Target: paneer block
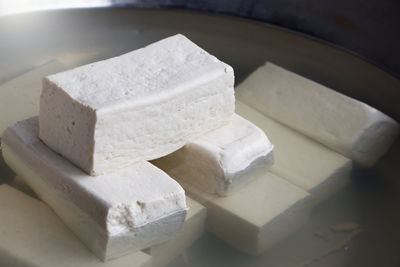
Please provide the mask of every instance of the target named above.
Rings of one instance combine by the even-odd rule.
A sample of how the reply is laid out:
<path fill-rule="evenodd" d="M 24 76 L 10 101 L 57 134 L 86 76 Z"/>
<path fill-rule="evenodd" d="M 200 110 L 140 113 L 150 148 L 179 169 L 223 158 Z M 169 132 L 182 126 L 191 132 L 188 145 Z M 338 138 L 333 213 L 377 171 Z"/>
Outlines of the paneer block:
<path fill-rule="evenodd" d="M 29 71 L 13 79 L 8 81 L 0 86 L 0 115 L 0 134 L 10 125 L 20 120 L 33 116 L 37 116 L 39 113 L 39 101 L 41 89 L 41 85 L 42 77 L 48 75 L 67 69 L 67 66 L 55 60 L 53 60 Z"/>
<path fill-rule="evenodd" d="M 291 72 L 270 63 L 267 63 L 254 72 L 241 84 L 237 87 L 236 95 L 242 101 L 275 120 L 294 129 L 351 159 L 361 166 L 370 167 L 385 153 L 396 138 L 400 130 L 398 123 L 386 115 L 372 107 Z"/>
<path fill-rule="evenodd" d="M 275 160 L 274 164 L 270 170 L 283 178 L 311 193 L 314 200 L 321 201 L 349 183 L 352 166 L 351 160 L 333 151 L 303 135 L 271 119 L 245 104 L 240 101 L 236 101 L 236 112 L 251 121 L 265 131 L 275 146 L 274 152 Z"/>
<path fill-rule="evenodd" d="M 305 191 L 270 172 L 265 172 L 261 174 L 257 174 L 257 178 L 241 189 L 234 194 L 226 197 L 217 197 L 213 195 L 205 193 L 192 185 L 183 183 L 181 184 L 192 198 L 204 205 L 207 209 L 206 229 L 231 246 L 241 251 L 249 254 L 258 255 L 264 252 L 303 226 L 308 220 L 310 206 L 309 199 L 309 194 Z M 184 176 L 185 173 L 175 173 L 173 177 Z"/>
<path fill-rule="evenodd" d="M 19 122 L 8 128 L 5 132 L 2 139 L 2 149 L 4 160 L 17 174 L 23 177 L 25 181 L 43 201 L 47 203 L 73 232 L 102 260 L 118 257 L 165 241 L 177 234 L 182 226 L 186 213 L 185 192 L 179 184 L 158 168 L 145 161 L 140 162 L 131 166 L 112 173 L 94 178 L 86 174 L 53 151 L 40 141 L 38 137 L 38 118 L 34 117 L 27 120 Z"/>
<path fill-rule="evenodd" d="M 43 89 L 40 100 L 40 139 L 51 148 L 91 175 L 98 175 L 114 171 L 138 161 L 155 159 L 166 155 L 180 148 L 188 141 L 230 122 L 234 109 L 234 76 L 233 69 L 196 45 L 182 35 L 178 34 L 121 56 L 98 62 L 46 77 L 43 81 Z"/>
<path fill-rule="evenodd" d="M 210 132 L 188 143 L 181 149 L 171 154 L 159 159 L 153 161 L 152 163 L 164 170 L 174 169 L 172 172 L 185 173 L 185 176 L 178 175 L 174 176 L 179 182 L 183 181 L 197 187 L 203 191 L 211 194 L 216 193 L 221 196 L 225 196 L 234 192 L 243 187 L 252 180 L 257 175 L 248 175 L 252 172 L 265 172 L 273 163 L 273 146 L 263 131 L 252 123 L 241 117 L 235 114 L 231 123 Z"/>
<path fill-rule="evenodd" d="M 185 249 L 189 247 L 199 238 L 203 235 L 205 226 L 206 213 L 206 208 L 199 203 L 188 197 L 187 196 L 186 201 L 189 209 L 187 214 L 183 225 L 182 230 L 176 237 L 166 242 L 153 246 L 150 248 L 145 250 L 145 252 L 152 256 L 152 267 L 158 267 L 165 266 L 175 258 L 181 254 Z"/>
<path fill-rule="evenodd" d="M 65 267 L 73 266 L 92 267 L 96 266 L 113 267 L 122 267 L 126 266 L 139 267 L 151 267 L 151 257 L 143 252 L 138 252 L 104 263 L 97 259 L 76 237 L 63 223 L 49 207 L 40 201 L 30 197 L 6 185 L 0 185 L 0 233 L 0 266 L 27 266 L 32 267 L 36 266 L 47 267 L 52 267 L 56 266 Z"/>

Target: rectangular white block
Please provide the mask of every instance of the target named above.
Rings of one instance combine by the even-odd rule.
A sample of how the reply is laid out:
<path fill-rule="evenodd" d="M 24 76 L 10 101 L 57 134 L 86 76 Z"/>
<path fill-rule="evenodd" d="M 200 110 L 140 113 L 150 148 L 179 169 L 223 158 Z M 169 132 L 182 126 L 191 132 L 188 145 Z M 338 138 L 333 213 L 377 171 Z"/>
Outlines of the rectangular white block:
<path fill-rule="evenodd" d="M 43 89 L 40 101 L 40 138 L 50 147 L 91 175 L 97 175 L 116 170 L 141 160 L 150 160 L 164 156 L 180 148 L 188 141 L 229 122 L 234 111 L 234 76 L 233 69 L 196 45 L 182 35 L 178 34 L 121 56 L 98 62 L 46 77 L 43 81 Z"/>
<path fill-rule="evenodd" d="M 264 114 L 302 133 L 353 160 L 360 165 L 368 167 L 373 165 L 389 148 L 399 133 L 400 129 L 398 123 L 383 113 L 368 105 L 352 98 L 346 96 L 319 84 L 277 66 L 268 62 L 250 75 L 247 79 L 236 88 L 236 96 L 247 104 L 252 106 Z"/>
<path fill-rule="evenodd" d="M 44 201 L 56 212 L 70 229 L 102 260 L 118 257 L 125 254 L 136 251 L 167 240 L 178 233 L 184 220 L 186 213 L 185 193 L 181 186 L 158 168 L 145 161 L 141 162 L 107 175 L 92 177 L 88 175 L 51 150 L 38 139 L 38 118 L 34 117 L 27 120 L 19 122 L 8 128 L 5 132 L 2 139 L 2 149 L 4 160 L 16 173 L 23 177 L 25 181 L 34 191 Z"/>
<path fill-rule="evenodd" d="M 0 117 L 0 135 L 10 125 L 16 122 L 39 114 L 39 101 L 41 89 L 42 77 L 48 75 L 67 69 L 67 66 L 55 60 L 53 60 L 44 64 L 13 79 L 1 85 L 0 86 L 0 114 L 3 114 Z"/>
<path fill-rule="evenodd" d="M 204 205 L 207 209 L 206 229 L 231 246 L 243 252 L 255 255 L 261 254 L 300 228 L 307 222 L 309 213 L 310 205 L 308 199 L 309 194 L 305 191 L 270 172 L 265 172 L 261 174 L 257 174 L 257 178 L 241 189 L 234 194 L 226 197 L 217 197 L 214 195 L 207 194 L 190 185 L 182 183 L 182 185 L 190 196 Z"/>
<path fill-rule="evenodd" d="M 164 157 L 153 161 L 152 163 L 164 170 L 169 170 L 173 172 L 185 173 L 184 177 L 180 175 L 175 176 L 179 180 L 194 186 L 205 192 L 213 194 L 216 193 L 221 196 L 225 196 L 231 194 L 249 183 L 254 175 L 249 175 L 250 172 L 262 172 L 267 170 L 273 163 L 273 146 L 263 131 L 253 124 L 236 114 L 234 114 L 232 122 L 213 131 L 207 133 L 185 145 L 182 149 Z"/>
<path fill-rule="evenodd" d="M 333 151 L 303 135 L 271 119 L 247 105 L 237 100 L 236 105 L 236 112 L 251 121 L 265 131 L 274 145 L 274 151 L 275 161 L 270 170 L 283 178 L 311 193 L 314 199 L 319 201 L 326 198 L 348 183 L 350 179 L 352 165 L 351 160 Z"/>
<path fill-rule="evenodd" d="M 199 238 L 203 235 L 205 226 L 205 221 L 207 212 L 205 207 L 191 198 L 187 197 L 186 200 L 189 209 L 182 227 L 182 231 L 177 236 L 170 240 L 164 243 L 157 245 L 145 250 L 145 252 L 152 256 L 152 267 L 158 267 L 165 266 L 175 258 L 181 254 L 185 249 L 189 247 Z"/>
<path fill-rule="evenodd" d="M 143 252 L 138 252 L 107 262 L 102 262 L 93 255 L 75 236 L 63 223 L 49 207 L 40 201 L 30 197 L 6 185 L 1 185 L 0 188 L 0 256 L 0 266 L 27 266 L 32 267 L 36 266 L 47 267 L 51 267 L 58 266 L 63 267 L 72 266 L 93 267 L 97 266 L 112 267 L 122 267 L 126 266 L 139 267 L 151 267 L 151 257 Z"/>

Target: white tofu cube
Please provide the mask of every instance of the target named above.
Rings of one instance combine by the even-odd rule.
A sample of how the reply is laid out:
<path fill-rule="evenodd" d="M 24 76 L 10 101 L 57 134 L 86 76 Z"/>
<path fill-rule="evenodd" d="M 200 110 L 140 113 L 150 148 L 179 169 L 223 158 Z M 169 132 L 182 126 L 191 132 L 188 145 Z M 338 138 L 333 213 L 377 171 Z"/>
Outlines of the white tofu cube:
<path fill-rule="evenodd" d="M 206 213 L 206 208 L 199 203 L 188 197 L 186 198 L 187 204 L 189 209 L 187 214 L 183 225 L 182 230 L 177 236 L 170 240 L 164 243 L 153 246 L 150 248 L 145 250 L 145 252 L 152 256 L 152 267 L 158 267 L 165 266 L 189 247 L 199 238 L 203 235 L 205 226 Z"/>
<path fill-rule="evenodd" d="M 149 267 L 151 264 L 151 257 L 143 252 L 137 252 L 105 263 L 96 258 L 76 237 L 63 223 L 49 207 L 40 201 L 32 198 L 6 185 L 0 185 L 0 233 L 0 266 L 31 266 L 52 267 L 57 266 L 64 267 L 71 266 L 92 267 L 96 266 L 113 267 L 122 267 L 126 266 L 139 267 Z"/>
<path fill-rule="evenodd" d="M 271 119 L 247 105 L 237 100 L 236 105 L 236 112 L 251 121 L 265 131 L 275 146 L 274 152 L 275 160 L 274 164 L 270 170 L 283 178 L 311 193 L 316 202 L 320 201 L 328 197 L 344 186 L 349 183 L 352 166 L 351 160 L 333 151 L 303 135 Z"/>
<path fill-rule="evenodd" d="M 262 172 L 267 170 L 273 163 L 273 146 L 263 131 L 252 123 L 241 117 L 235 114 L 231 123 L 210 132 L 188 143 L 181 149 L 171 154 L 159 159 L 153 161 L 154 164 L 164 170 L 180 173 L 185 173 L 185 176 L 178 175 L 173 177 L 179 180 L 192 185 L 208 193 L 216 193 L 221 196 L 225 196 L 231 194 L 244 186 L 252 180 L 257 175 L 248 175 L 252 172 Z"/>
<path fill-rule="evenodd" d="M 400 130 L 398 123 L 383 113 L 368 105 L 352 98 L 346 96 L 328 88 L 270 63 L 267 63 L 254 72 L 241 84 L 237 88 L 236 94 L 239 99 L 247 104 L 252 106 L 264 114 L 294 129 L 351 159 L 362 166 L 370 167 L 385 153 L 396 138 Z"/>
<path fill-rule="evenodd" d="M 183 183 L 181 184 L 191 197 L 203 204 L 207 209 L 206 229 L 231 246 L 241 251 L 249 254 L 258 255 L 264 252 L 303 226 L 308 220 L 310 205 L 309 198 L 309 194 L 305 191 L 270 172 L 265 172 L 261 174 L 257 174 L 257 178 L 241 189 L 234 194 L 226 197 L 220 197 L 202 192 L 192 185 Z M 179 175 L 184 176 L 186 173 L 178 173 L 175 177 Z"/>
<path fill-rule="evenodd" d="M 45 201 L 61 218 L 64 222 L 100 259 L 105 260 L 136 251 L 167 240 L 179 232 L 184 220 L 186 213 L 185 193 L 181 186 L 162 171 L 149 163 L 144 161 L 112 173 L 96 177 L 91 177 L 54 152 L 41 142 L 38 137 L 38 118 L 34 117 L 27 120 L 19 122 L 7 129 L 2 137 L 2 149 L 4 160 L 16 173 L 23 177 L 25 181 L 41 199 Z"/>
<path fill-rule="evenodd" d="M 114 171 L 138 161 L 159 158 L 180 148 L 188 141 L 229 122 L 234 111 L 234 73 L 231 67 L 215 58 L 183 36 L 178 34 L 121 56 L 98 62 L 46 77 L 43 81 L 43 89 L 40 101 L 40 138 L 51 148 L 91 175 L 97 175 Z"/>

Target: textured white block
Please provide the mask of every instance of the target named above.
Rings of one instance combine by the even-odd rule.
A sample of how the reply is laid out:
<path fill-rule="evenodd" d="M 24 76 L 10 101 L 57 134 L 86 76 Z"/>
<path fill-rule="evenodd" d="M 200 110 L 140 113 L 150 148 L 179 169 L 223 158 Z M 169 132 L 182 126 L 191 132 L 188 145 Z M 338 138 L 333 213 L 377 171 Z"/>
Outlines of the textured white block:
<path fill-rule="evenodd" d="M 178 34 L 121 56 L 98 62 L 46 77 L 43 82 L 43 89 L 40 101 L 40 137 L 47 145 L 93 176 L 119 169 L 141 160 L 149 160 L 164 156 L 180 148 L 188 141 L 229 122 L 234 111 L 234 78 L 233 69 L 205 51 L 183 36 Z"/>
<path fill-rule="evenodd" d="M 190 197 L 203 204 L 207 209 L 206 227 L 208 231 L 214 234 L 231 246 L 243 252 L 251 254 L 257 255 L 262 253 L 300 228 L 305 224 L 308 219 L 310 205 L 308 199 L 309 194 L 305 191 L 270 172 L 257 173 L 257 178 L 249 178 L 253 181 L 235 193 L 226 197 L 217 197 L 214 195 L 206 193 L 189 184 L 181 183 Z M 170 175 L 179 180 L 187 174 L 185 172 L 167 171 Z"/>
<path fill-rule="evenodd" d="M 236 105 L 236 112 L 251 121 L 266 132 L 272 142 L 275 146 L 274 152 L 275 160 L 274 164 L 271 168 L 271 171 L 286 179 L 296 185 L 311 193 L 316 200 L 321 200 L 327 197 L 341 188 L 349 182 L 352 167 L 351 160 L 333 151 L 303 135 L 271 119 L 247 105 L 237 100 Z"/>
<path fill-rule="evenodd" d="M 353 160 L 359 164 L 367 167 L 371 166 L 385 153 L 396 138 L 400 129 L 398 123 L 383 113 L 368 105 L 339 93 L 319 84 L 272 64 L 266 63 L 249 76 L 245 81 L 236 88 L 237 97 L 247 104 L 252 106 L 264 114 L 302 133 Z"/>
<path fill-rule="evenodd" d="M 256 175 L 247 175 L 251 172 L 262 172 L 268 169 L 273 163 L 273 146 L 263 131 L 252 123 L 235 114 L 231 123 L 207 133 L 185 145 L 182 149 L 164 157 L 153 161 L 152 163 L 164 170 L 174 169 L 172 172 L 185 173 L 185 176 L 176 176 L 179 180 L 197 187 L 203 191 L 211 194 L 216 193 L 221 196 L 225 196 L 230 194 L 245 186 Z"/>
<path fill-rule="evenodd" d="M 112 267 L 121 267 L 125 266 L 140 267 L 147 267 L 151 266 L 151 257 L 143 252 L 137 252 L 105 263 L 96 258 L 75 236 L 62 222 L 50 208 L 40 201 L 32 198 L 6 185 L 0 185 L 0 233 L 0 266 L 27 266 L 32 267 L 36 266 L 47 267 L 51 267 L 58 266 L 63 267 L 72 266 L 93 267 L 97 266 Z"/>
<path fill-rule="evenodd" d="M 108 175 L 99 176 L 95 178 L 88 175 L 58 155 L 43 144 L 38 137 L 38 118 L 34 117 L 17 123 L 6 130 L 2 139 L 2 150 L 5 161 L 16 173 L 23 177 L 25 181 L 35 192 L 39 197 L 52 207 L 65 223 L 98 257 L 104 260 L 116 257 L 151 246 L 169 239 L 180 230 L 186 214 L 185 194 L 180 185 L 159 169 L 147 162 L 141 162 Z"/>
<path fill-rule="evenodd" d="M 68 67 L 58 61 L 53 60 L 21 75 L 1 85 L 0 86 L 0 115 L 0 134 L 10 125 L 18 121 L 29 117 L 39 115 L 39 101 L 42 84 L 42 77 L 48 75 L 64 70 Z"/>
<path fill-rule="evenodd" d="M 182 230 L 177 236 L 170 240 L 164 243 L 156 245 L 144 251 L 152 256 L 152 267 L 159 267 L 167 265 L 171 261 L 182 253 L 185 249 L 189 247 L 199 238 L 203 235 L 205 226 L 206 213 L 206 208 L 199 203 L 188 197 L 186 198 L 187 204 L 189 209 L 187 214 L 183 225 Z"/>

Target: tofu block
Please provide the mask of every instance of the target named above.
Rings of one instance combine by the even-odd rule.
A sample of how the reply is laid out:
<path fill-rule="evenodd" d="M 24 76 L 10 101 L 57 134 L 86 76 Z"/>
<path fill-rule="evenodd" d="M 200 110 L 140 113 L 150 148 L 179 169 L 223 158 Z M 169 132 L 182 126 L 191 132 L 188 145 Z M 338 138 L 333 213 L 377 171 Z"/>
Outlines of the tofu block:
<path fill-rule="evenodd" d="M 47 203 L 73 232 L 102 260 L 114 258 L 166 241 L 178 233 L 183 223 L 186 213 L 185 193 L 181 186 L 162 171 L 150 163 L 143 161 L 108 175 L 104 175 L 94 178 L 86 174 L 53 151 L 40 141 L 38 137 L 38 118 L 34 117 L 27 120 L 19 122 L 8 128 L 5 132 L 2 139 L 2 149 L 4 160 L 17 174 L 23 177 L 25 181 L 43 201 Z"/>
<path fill-rule="evenodd" d="M 168 241 L 153 246 L 142 251 L 152 256 L 152 267 L 158 267 L 164 266 L 182 253 L 185 249 L 189 247 L 198 239 L 203 235 L 205 226 L 206 213 L 206 208 L 202 205 L 189 197 L 186 197 L 186 201 L 188 209 L 181 231 L 174 237 Z M 26 194 L 36 197 L 36 196 L 21 176 L 14 177 L 12 186 Z"/>
<path fill-rule="evenodd" d="M 370 167 L 383 155 L 385 154 L 398 135 L 400 130 L 398 123 L 386 115 L 372 107 L 291 72 L 268 62 L 250 75 L 245 81 L 236 88 L 236 96 L 247 104 L 252 106 L 262 113 L 281 123 L 286 125 L 323 144 L 335 151 L 353 160 L 361 166 Z"/>
<path fill-rule="evenodd" d="M 352 164 L 351 160 L 333 151 L 303 135 L 263 115 L 251 107 L 237 100 L 236 105 L 236 112 L 252 122 L 266 132 L 271 141 L 275 146 L 274 152 L 275 160 L 274 164 L 271 168 L 272 172 L 286 179 L 292 183 L 311 193 L 312 197 L 315 201 L 321 201 L 349 183 L 351 174 Z"/>
<path fill-rule="evenodd" d="M 216 193 L 221 196 L 226 196 L 245 186 L 255 175 L 247 175 L 251 172 L 265 172 L 273 163 L 273 146 L 263 131 L 250 122 L 236 114 L 234 114 L 232 122 L 213 131 L 211 131 L 187 144 L 181 149 L 171 154 L 159 159 L 153 161 L 152 163 L 164 170 L 173 169 L 174 172 L 185 173 L 185 176 L 174 176 L 179 182 L 183 181 L 197 187 L 203 191 L 211 194 Z"/>
<path fill-rule="evenodd" d="M 199 238 L 203 235 L 205 226 L 206 212 L 206 208 L 199 203 L 188 197 L 187 196 L 186 201 L 189 209 L 187 214 L 181 231 L 178 236 L 164 243 L 153 246 L 145 251 L 147 253 L 152 256 L 152 267 L 158 267 L 165 266 L 175 258 L 181 254 L 185 249 L 189 247 Z"/>
<path fill-rule="evenodd" d="M 207 209 L 206 229 L 232 247 L 249 254 L 258 255 L 264 252 L 300 228 L 307 222 L 310 208 L 309 199 L 309 194 L 305 191 L 270 172 L 264 172 L 254 179 L 245 187 L 230 196 L 224 197 L 218 197 L 204 192 L 189 184 L 181 184 L 192 198 L 204 205 Z M 179 175 L 184 176 L 186 173 L 178 173 L 174 178 Z"/>
<path fill-rule="evenodd" d="M 196 45 L 182 35 L 178 34 L 121 56 L 98 62 L 46 77 L 43 81 L 43 88 L 40 100 L 40 139 L 51 148 L 91 175 L 98 175 L 117 170 L 142 160 L 150 160 L 164 156 L 177 150 L 189 141 L 209 131 L 226 124 L 230 121 L 234 111 L 234 76 L 233 69 Z"/>
<path fill-rule="evenodd" d="M 51 74 L 64 70 L 68 67 L 58 61 L 53 60 L 38 67 L 0 85 L 0 114 L 4 114 L 0 118 L 0 134 L 10 125 L 20 120 L 22 120 L 28 117 L 39 115 L 39 102 L 41 87 L 42 77 Z"/>
<path fill-rule="evenodd" d="M 147 267 L 151 266 L 151 257 L 143 252 L 137 252 L 105 263 L 96 258 L 76 237 L 62 222 L 52 210 L 42 202 L 26 195 L 6 185 L 0 185 L 0 233 L 0 266 L 32 266 L 51 267 L 56 266 L 65 267 L 70 266 L 93 267 L 97 266 L 112 267 L 121 267 L 125 266 L 140 267 Z"/>

